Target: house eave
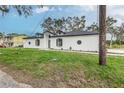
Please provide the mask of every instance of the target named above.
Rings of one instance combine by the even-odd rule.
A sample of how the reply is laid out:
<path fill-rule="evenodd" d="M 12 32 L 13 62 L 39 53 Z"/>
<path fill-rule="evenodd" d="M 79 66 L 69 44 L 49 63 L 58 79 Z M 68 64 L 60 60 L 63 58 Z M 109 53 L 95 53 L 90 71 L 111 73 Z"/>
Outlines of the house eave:
<path fill-rule="evenodd" d="M 61 35 L 55 36 L 51 36 L 51 38 L 58 37 L 67 37 L 78 36 L 82 36 L 95 35 L 99 35 L 99 33 L 94 33 L 96 34 L 89 34 L 77 35 Z"/>
<path fill-rule="evenodd" d="M 27 38 L 22 38 L 25 39 L 40 39 L 45 37 L 25 37 Z"/>

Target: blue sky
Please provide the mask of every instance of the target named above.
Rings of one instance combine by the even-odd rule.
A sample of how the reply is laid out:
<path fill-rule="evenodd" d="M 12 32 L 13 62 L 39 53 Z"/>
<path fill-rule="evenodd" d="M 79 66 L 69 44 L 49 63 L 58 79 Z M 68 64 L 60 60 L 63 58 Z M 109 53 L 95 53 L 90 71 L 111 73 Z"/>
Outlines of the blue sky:
<path fill-rule="evenodd" d="M 20 33 L 24 33 L 30 35 L 35 33 L 36 32 L 42 32 L 42 30 L 39 24 L 38 26 L 39 21 L 40 22 L 42 23 L 44 19 L 50 16 L 50 17 L 54 18 L 58 18 L 72 16 L 86 16 L 86 24 L 87 26 L 91 24 L 93 22 L 97 22 L 98 20 L 97 10 L 97 6 L 78 6 L 80 5 L 76 6 L 64 6 L 60 5 L 62 6 L 45 6 L 42 8 L 37 8 L 33 9 L 33 15 L 28 17 L 28 18 L 23 17 L 25 16 L 18 16 L 18 15 L 15 11 L 11 10 L 7 15 L 3 17 L 4 16 L 0 16 L 0 32 L 10 33 L 15 32 Z M 124 11 L 124 6 L 109 6 L 108 9 L 109 12 L 108 15 L 112 16 L 118 19 L 119 20 L 118 24 L 119 24 L 124 20 L 123 15 L 124 17 L 123 9 Z M 36 27 L 37 25 L 37 29 Z M 35 32 L 34 30 L 35 28 Z"/>
<path fill-rule="evenodd" d="M 94 21 L 96 21 L 96 10 L 92 9 L 93 8 L 96 6 L 89 8 L 91 7 L 85 6 L 44 6 L 43 8 L 39 8 L 33 9 L 33 15 L 28 17 L 28 18 L 23 17 L 25 16 L 18 16 L 18 14 L 14 11 L 9 11 L 11 12 L 7 14 L 7 15 L 3 17 L 4 16 L 0 16 L 0 32 L 10 33 L 14 32 L 21 33 L 31 34 L 36 32 L 41 32 L 42 30 L 40 26 L 40 24 L 34 32 L 34 30 L 40 21 L 43 22 L 44 19 L 50 16 L 50 17 L 54 18 L 58 18 L 72 16 L 86 16 L 87 24 L 89 24 Z M 92 13 L 92 17 L 91 15 Z"/>

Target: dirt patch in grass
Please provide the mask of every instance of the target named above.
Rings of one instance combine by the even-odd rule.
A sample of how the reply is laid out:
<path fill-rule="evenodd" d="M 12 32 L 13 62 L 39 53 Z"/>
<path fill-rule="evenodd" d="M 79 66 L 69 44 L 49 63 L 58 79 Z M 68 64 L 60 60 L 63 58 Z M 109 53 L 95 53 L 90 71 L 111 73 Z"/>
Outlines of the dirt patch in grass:
<path fill-rule="evenodd" d="M 31 75 L 19 70 L 13 69 L 12 68 L 5 65 L 0 65 L 0 70 L 1 70 L 12 76 L 13 78 L 14 79 L 19 82 L 22 83 L 28 84 L 35 88 L 41 88 L 45 87 L 46 88 L 65 88 L 63 87 L 69 88 L 73 88 L 88 87 L 109 87 L 104 84 L 107 82 L 103 82 L 98 80 L 86 80 L 84 76 L 84 73 L 79 71 L 80 72 L 74 72 L 74 71 L 70 73 L 66 74 L 71 78 L 66 78 L 66 80 L 63 76 L 63 72 L 61 73 L 62 72 L 57 73 L 59 72 L 56 73 L 52 76 L 50 76 L 52 77 L 45 80 L 45 79 L 42 80 L 32 76 L 33 75 Z"/>
<path fill-rule="evenodd" d="M 43 87 L 49 87 L 49 88 L 53 87 L 51 88 L 56 87 L 81 87 L 82 83 L 85 83 L 85 79 L 84 81 L 82 74 L 79 73 L 81 72 L 77 73 L 70 73 L 70 77 L 72 77 L 71 79 L 65 80 L 63 79 L 62 74 L 63 73 L 56 74 L 52 76 L 50 76 L 52 77 L 46 80 L 42 80 L 37 78 L 32 77 L 31 75 L 19 70 L 13 69 L 12 68 L 5 65 L 0 65 L 0 70 L 1 70 L 12 76 L 13 78 L 14 79 L 19 82 L 22 83 L 28 84 L 36 88 L 37 86 L 37 88 L 40 87 L 40 88 Z"/>

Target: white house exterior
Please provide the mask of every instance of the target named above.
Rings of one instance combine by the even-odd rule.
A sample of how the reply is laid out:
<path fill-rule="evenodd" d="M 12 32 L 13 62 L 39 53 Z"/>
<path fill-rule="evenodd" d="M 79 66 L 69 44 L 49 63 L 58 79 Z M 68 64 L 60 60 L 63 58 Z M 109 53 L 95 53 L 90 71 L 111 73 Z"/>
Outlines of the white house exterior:
<path fill-rule="evenodd" d="M 24 44 L 24 48 L 34 48 L 49 49 L 54 49 L 67 50 L 71 50 L 86 51 L 98 51 L 99 40 L 99 36 L 97 32 L 92 32 L 78 31 L 74 31 L 72 32 L 62 33 L 58 35 L 53 34 L 50 32 L 45 32 L 38 37 L 37 36 L 24 38 L 25 40 Z"/>

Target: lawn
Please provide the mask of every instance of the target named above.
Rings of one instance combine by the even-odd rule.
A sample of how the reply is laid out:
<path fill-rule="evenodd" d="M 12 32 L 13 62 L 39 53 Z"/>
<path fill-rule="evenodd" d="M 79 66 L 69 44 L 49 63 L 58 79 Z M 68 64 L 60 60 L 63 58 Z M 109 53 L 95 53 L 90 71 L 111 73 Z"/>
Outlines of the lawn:
<path fill-rule="evenodd" d="M 34 87 L 124 87 L 124 57 L 120 57 L 110 56 L 107 57 L 107 64 L 106 66 L 102 66 L 98 65 L 98 55 L 87 54 L 68 52 L 46 51 L 35 49 L 31 49 L 8 48 L 4 49 L 0 49 L 0 59 L 0 64 L 3 65 L 7 66 L 8 68 L 12 70 L 16 70 L 21 71 L 30 76 L 33 77 L 33 80 L 39 80 L 39 83 L 43 83 L 44 80 L 46 84 L 46 85 L 40 84 L 42 85 L 37 85 Z M 33 85 L 35 83 L 31 83 L 33 87 Z M 18 76 L 21 77 L 21 76 L 22 75 Z"/>

